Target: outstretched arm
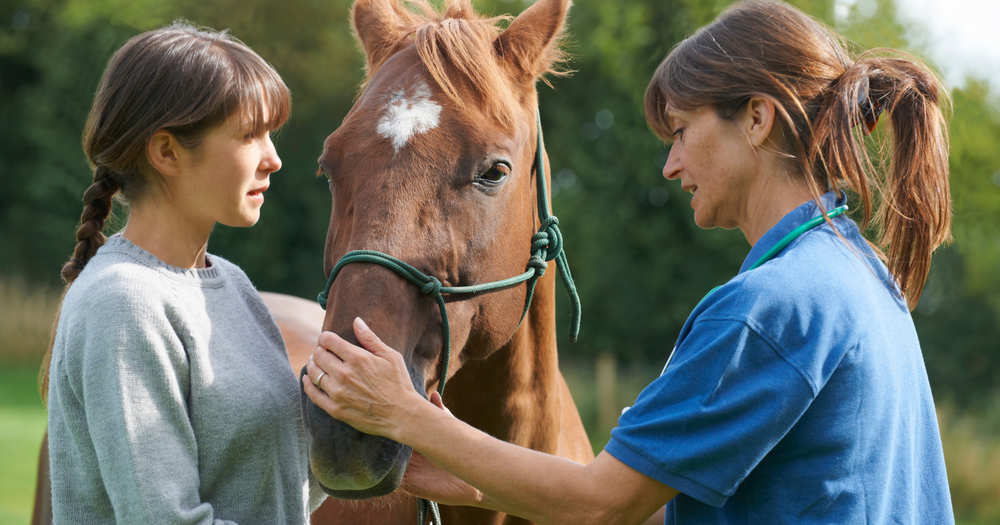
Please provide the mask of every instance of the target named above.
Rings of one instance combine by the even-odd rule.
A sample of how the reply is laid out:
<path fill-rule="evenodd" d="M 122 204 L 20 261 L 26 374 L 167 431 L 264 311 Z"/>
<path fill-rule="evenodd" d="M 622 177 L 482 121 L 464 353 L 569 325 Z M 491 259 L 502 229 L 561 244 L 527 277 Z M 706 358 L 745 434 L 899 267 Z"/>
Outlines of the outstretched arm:
<path fill-rule="evenodd" d="M 323 333 L 304 382 L 304 390 L 318 407 L 363 432 L 385 436 L 410 446 L 442 469 L 455 475 L 476 489 L 443 490 L 439 502 L 455 505 L 473 505 L 523 517 L 541 524 L 558 523 L 641 523 L 677 494 L 675 490 L 636 471 L 604 452 L 587 465 L 503 442 L 468 425 L 430 403 L 413 389 L 401 355 L 383 344 L 358 318 L 354 327 L 357 338 L 364 348 L 354 346 L 332 333 Z M 318 388 L 311 383 L 325 371 Z"/>

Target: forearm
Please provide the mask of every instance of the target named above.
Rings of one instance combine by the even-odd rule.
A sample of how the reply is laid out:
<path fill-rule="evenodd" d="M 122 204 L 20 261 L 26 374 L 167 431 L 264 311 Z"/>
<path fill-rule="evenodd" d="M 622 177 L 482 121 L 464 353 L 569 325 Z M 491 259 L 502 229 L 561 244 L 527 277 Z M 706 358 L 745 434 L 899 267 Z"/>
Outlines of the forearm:
<path fill-rule="evenodd" d="M 408 411 L 411 415 L 393 438 L 412 447 L 440 466 L 481 491 L 481 499 L 470 504 L 523 517 L 540 524 L 640 523 L 663 504 L 655 490 L 648 493 L 629 491 L 630 483 L 621 483 L 605 470 L 577 463 L 569 460 L 500 441 L 424 402 Z M 606 456 L 602 461 L 617 461 Z"/>
<path fill-rule="evenodd" d="M 442 469 L 462 480 L 459 486 L 429 488 L 446 477 L 430 474 L 430 485 L 415 482 L 415 493 L 443 496 L 440 501 L 452 505 L 474 505 L 526 518 L 540 524 L 641 523 L 677 493 L 673 489 L 636 471 L 604 451 L 587 466 L 501 441 L 466 424 L 427 400 L 414 390 L 401 355 L 384 344 L 357 318 L 354 325 L 356 337 L 366 348 L 360 348 L 331 333 L 320 335 L 320 345 L 307 368 L 309 376 L 303 381 L 303 389 L 310 399 L 336 419 L 346 422 L 362 432 L 384 436 L 409 446 Z"/>

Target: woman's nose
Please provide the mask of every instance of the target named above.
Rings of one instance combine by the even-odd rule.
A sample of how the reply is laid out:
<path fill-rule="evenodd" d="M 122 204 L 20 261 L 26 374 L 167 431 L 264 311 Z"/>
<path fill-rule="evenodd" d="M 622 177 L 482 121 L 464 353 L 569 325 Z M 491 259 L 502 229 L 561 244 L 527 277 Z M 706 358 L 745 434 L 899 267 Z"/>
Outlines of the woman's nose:
<path fill-rule="evenodd" d="M 671 146 L 669 152 L 668 157 L 662 172 L 664 177 L 669 180 L 677 178 L 680 168 L 680 164 L 676 150 L 677 148 Z"/>
<path fill-rule="evenodd" d="M 270 173 L 279 171 L 282 165 L 281 160 L 271 139 L 269 134 L 268 134 L 263 145 L 264 151 L 261 161 L 261 170 Z"/>

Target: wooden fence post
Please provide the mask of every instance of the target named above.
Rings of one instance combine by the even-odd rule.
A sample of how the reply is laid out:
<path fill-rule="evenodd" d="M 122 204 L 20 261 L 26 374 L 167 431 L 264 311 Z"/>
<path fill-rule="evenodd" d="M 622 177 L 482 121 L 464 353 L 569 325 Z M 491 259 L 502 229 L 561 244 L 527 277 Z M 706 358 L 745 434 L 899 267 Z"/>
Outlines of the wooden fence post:
<path fill-rule="evenodd" d="M 617 398 L 617 380 L 616 359 L 613 353 L 605 352 L 599 355 L 596 362 L 596 378 L 598 414 L 599 427 L 603 433 L 615 427 L 621 410 Z"/>

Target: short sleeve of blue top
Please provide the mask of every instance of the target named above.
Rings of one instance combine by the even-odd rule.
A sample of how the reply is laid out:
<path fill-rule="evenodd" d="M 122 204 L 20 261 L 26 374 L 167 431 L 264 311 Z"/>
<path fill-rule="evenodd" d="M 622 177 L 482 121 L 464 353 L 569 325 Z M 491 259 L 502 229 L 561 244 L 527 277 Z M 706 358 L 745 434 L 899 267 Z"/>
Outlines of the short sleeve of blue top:
<path fill-rule="evenodd" d="M 771 260 L 752 270 L 747 269 L 789 232 L 821 213 L 814 202 L 808 202 L 787 215 L 755 244 L 738 275 L 701 301 L 682 328 L 671 363 L 620 419 L 605 450 L 630 467 L 682 492 L 668 504 L 666 523 L 690 524 L 861 523 L 949 524 L 954 522 L 934 406 L 917 337 L 908 309 L 885 268 L 865 242 L 853 221 L 843 216 L 832 219 L 843 239 L 826 222 L 799 236 Z M 822 199 L 827 210 L 841 204 L 832 192 Z"/>

